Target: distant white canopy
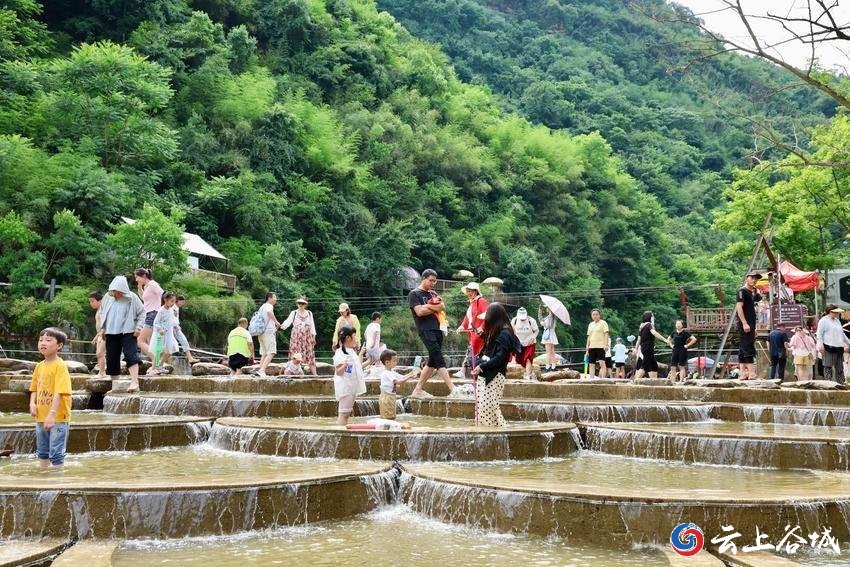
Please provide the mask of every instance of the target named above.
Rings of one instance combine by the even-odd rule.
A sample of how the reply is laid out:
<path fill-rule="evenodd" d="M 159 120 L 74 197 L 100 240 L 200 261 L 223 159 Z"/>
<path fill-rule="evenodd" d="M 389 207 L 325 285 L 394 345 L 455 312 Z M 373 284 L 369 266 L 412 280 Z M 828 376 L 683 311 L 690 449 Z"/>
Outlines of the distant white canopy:
<path fill-rule="evenodd" d="M 228 259 L 224 256 L 198 235 L 191 233 L 185 232 L 182 234 L 183 240 L 183 244 L 182 248 L 191 255 L 204 256 L 219 259 L 226 260 Z M 124 222 L 128 224 L 135 224 L 136 220 L 125 217 L 121 217 Z"/>
<path fill-rule="evenodd" d="M 505 282 L 503 280 L 497 277 L 488 277 L 482 282 L 483 284 L 496 285 L 501 285 Z"/>
<path fill-rule="evenodd" d="M 474 275 L 471 271 L 462 269 L 454 273 L 452 277 L 455 278 L 459 279 L 466 278 L 470 278 L 474 277 Z"/>

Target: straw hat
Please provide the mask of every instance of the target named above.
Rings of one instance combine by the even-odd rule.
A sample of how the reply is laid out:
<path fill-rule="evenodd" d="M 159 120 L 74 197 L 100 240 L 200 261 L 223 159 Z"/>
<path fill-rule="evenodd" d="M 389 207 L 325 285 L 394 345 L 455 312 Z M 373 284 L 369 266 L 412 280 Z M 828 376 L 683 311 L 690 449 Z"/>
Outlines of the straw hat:
<path fill-rule="evenodd" d="M 467 291 L 472 290 L 476 291 L 480 291 L 480 287 L 478 283 L 474 282 L 469 282 L 462 287 L 462 291 L 466 292 Z"/>
<path fill-rule="evenodd" d="M 308 305 L 308 300 L 303 295 L 296 300 L 296 304 L 301 304 Z"/>
<path fill-rule="evenodd" d="M 350 307 L 348 303 L 344 302 L 339 305 L 339 307 L 338 312 L 341 314 L 347 312 L 345 311 L 350 311 Z"/>

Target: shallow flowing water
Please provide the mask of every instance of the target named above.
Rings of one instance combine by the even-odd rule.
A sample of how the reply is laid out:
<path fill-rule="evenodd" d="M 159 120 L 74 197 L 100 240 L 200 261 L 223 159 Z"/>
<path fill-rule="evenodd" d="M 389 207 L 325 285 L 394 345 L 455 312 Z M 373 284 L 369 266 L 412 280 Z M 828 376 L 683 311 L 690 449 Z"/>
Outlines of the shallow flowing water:
<path fill-rule="evenodd" d="M 800 425 L 777 423 L 734 422 L 711 421 L 707 422 L 669 424 L 661 423 L 618 424 L 613 426 L 605 425 L 613 429 L 637 429 L 662 433 L 709 434 L 720 434 L 784 438 L 817 439 L 825 439 L 846 441 L 850 440 L 850 427 L 807 425 Z"/>
<path fill-rule="evenodd" d="M 497 534 L 463 526 L 447 524 L 418 515 L 403 506 L 392 506 L 348 520 L 231 537 L 202 538 L 182 540 L 125 542 L 112 557 L 114 567 L 173 565 L 192 566 L 243 567 L 248 564 L 261 565 L 285 564 L 298 565 L 401 565 L 412 566 L 455 565 L 509 567 L 524 565 L 547 566 L 641 566 L 669 565 L 656 549 L 617 550 L 567 544 L 563 540 L 538 538 L 533 536 Z"/>
<path fill-rule="evenodd" d="M 504 428 L 497 428 L 482 426 L 476 426 L 474 420 L 457 418 L 448 418 L 409 414 L 398 414 L 396 421 L 410 424 L 413 432 L 419 429 L 436 429 L 448 432 L 455 431 L 480 431 L 495 432 L 514 429 L 547 427 L 548 423 L 542 425 L 534 422 L 512 421 L 508 422 Z M 254 420 L 245 420 L 253 426 L 267 424 L 272 427 L 278 426 L 298 428 L 326 428 L 336 430 L 345 430 L 345 426 L 337 426 L 335 417 L 307 417 L 303 418 L 261 418 Z M 361 424 L 380 416 L 373 415 L 362 417 L 354 417 L 348 422 L 354 424 Z"/>
<path fill-rule="evenodd" d="M 373 472 L 381 466 L 374 462 L 311 460 L 244 454 L 214 449 L 205 444 L 192 447 L 131 452 L 105 452 L 68 455 L 62 469 L 39 469 L 35 457 L 16 457 L 0 462 L 0 487 L 35 487 L 97 489 L 133 487 L 171 488 L 192 487 L 219 487 L 249 484 L 253 485 L 306 480 L 315 477 Z"/>
<path fill-rule="evenodd" d="M 75 425 L 94 425 L 145 424 L 173 422 L 185 421 L 186 417 L 178 416 L 169 416 L 126 414 L 115 414 L 98 411 L 81 410 L 72 412 L 71 419 L 72 430 Z M 34 426 L 34 419 L 29 413 L 0 413 L 0 427 L 23 426 L 29 427 Z"/>
<path fill-rule="evenodd" d="M 615 495 L 619 498 L 653 498 L 695 500 L 787 500 L 850 497 L 850 474 L 830 471 L 800 470 L 779 470 L 707 465 L 625 457 L 584 451 L 562 459 L 511 463 L 428 463 L 405 466 L 415 474 L 421 474 L 450 482 L 454 481 L 516 490 L 591 495 Z"/>

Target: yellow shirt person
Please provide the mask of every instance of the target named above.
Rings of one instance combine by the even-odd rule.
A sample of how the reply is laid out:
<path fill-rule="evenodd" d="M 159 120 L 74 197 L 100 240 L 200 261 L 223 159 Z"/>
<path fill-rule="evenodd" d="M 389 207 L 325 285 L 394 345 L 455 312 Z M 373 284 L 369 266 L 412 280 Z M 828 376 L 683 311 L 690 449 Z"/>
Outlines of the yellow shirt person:
<path fill-rule="evenodd" d="M 601 320 L 589 322 L 587 333 L 588 338 L 587 343 L 587 349 L 608 349 L 608 337 L 609 329 L 606 321 L 599 319 Z"/>
<path fill-rule="evenodd" d="M 65 361 L 56 356 L 56 359 L 49 362 L 45 361 L 39 362 L 34 371 L 29 391 L 36 393 L 36 422 L 44 423 L 49 413 L 55 395 L 59 393 L 62 397 L 55 416 L 54 422 L 70 422 L 72 403 L 72 395 L 70 375 Z"/>
<path fill-rule="evenodd" d="M 30 413 L 36 420 L 36 448 L 40 467 L 62 466 L 64 463 L 70 426 L 72 403 L 72 395 L 70 375 L 66 363 L 57 355 L 67 341 L 67 335 L 58 328 L 47 328 L 41 332 L 38 342 L 38 348 L 45 360 L 35 366 L 30 386 Z"/>

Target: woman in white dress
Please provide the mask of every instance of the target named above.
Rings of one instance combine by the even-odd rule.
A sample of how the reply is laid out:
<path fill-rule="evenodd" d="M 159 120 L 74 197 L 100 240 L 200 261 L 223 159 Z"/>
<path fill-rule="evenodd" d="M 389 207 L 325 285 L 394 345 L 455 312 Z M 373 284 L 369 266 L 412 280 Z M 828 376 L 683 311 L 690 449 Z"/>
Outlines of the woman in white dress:
<path fill-rule="evenodd" d="M 541 343 L 544 345 L 546 353 L 546 361 L 545 370 L 555 370 L 557 358 L 555 351 L 555 346 L 559 344 L 556 332 L 556 318 L 546 305 L 541 305 L 538 312 L 538 318 L 543 330 L 541 337 Z"/>

